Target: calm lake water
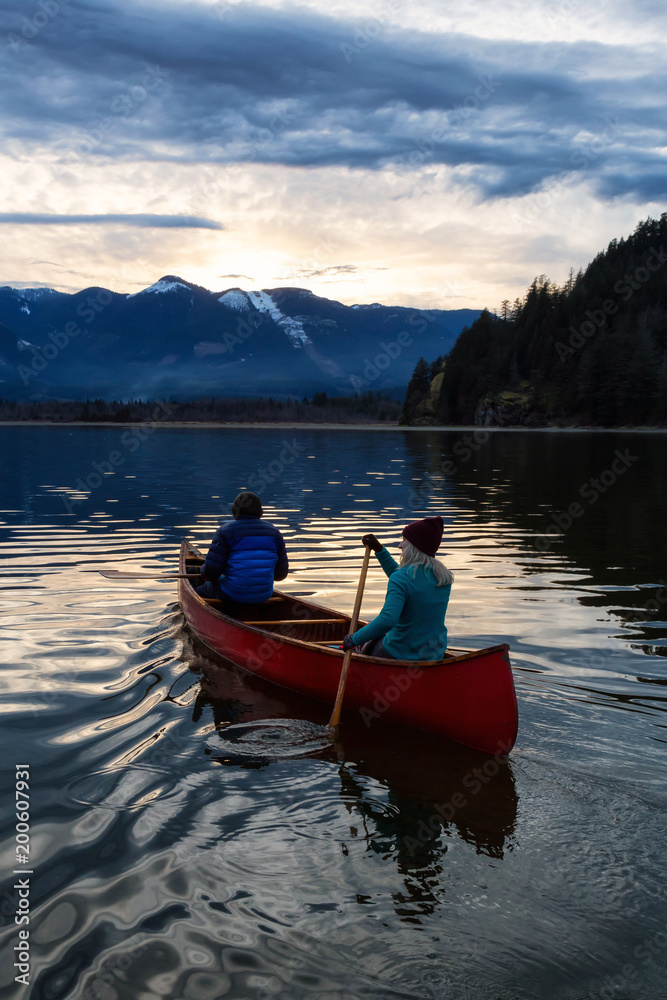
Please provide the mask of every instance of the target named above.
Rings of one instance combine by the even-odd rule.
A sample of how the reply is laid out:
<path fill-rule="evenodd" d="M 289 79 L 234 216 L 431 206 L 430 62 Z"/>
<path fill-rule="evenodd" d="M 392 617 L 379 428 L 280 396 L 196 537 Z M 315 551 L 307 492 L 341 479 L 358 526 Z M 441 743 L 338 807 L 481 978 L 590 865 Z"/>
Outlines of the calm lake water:
<path fill-rule="evenodd" d="M 3 792 L 11 805 L 3 811 L 0 986 L 7 998 L 346 1000 L 357 998 L 640 1000 L 667 997 L 667 711 L 667 438 L 652 433 L 167 429 L 138 435 L 124 427 L 0 427 L 0 622 Z M 456 575 L 447 620 L 451 645 L 473 648 L 509 641 L 520 710 L 519 738 L 513 753 L 448 822 L 437 811 L 488 758 L 418 733 L 348 718 L 335 744 L 321 732 L 330 710 L 229 669 L 197 643 L 184 626 L 172 582 L 107 581 L 91 570 L 124 567 L 157 571 L 175 567 L 178 543 L 187 535 L 204 549 L 239 489 L 254 487 L 287 540 L 292 570 L 282 589 L 351 611 L 362 558 L 360 534 L 371 529 L 392 548 L 406 522 L 435 512 L 446 520 L 441 556 Z M 15 876 L 15 764 L 30 770 L 30 876 Z M 15 984 L 17 878 L 29 878 L 30 986 Z M 368 619 L 381 607 L 386 580 L 372 564 L 361 613 Z"/>

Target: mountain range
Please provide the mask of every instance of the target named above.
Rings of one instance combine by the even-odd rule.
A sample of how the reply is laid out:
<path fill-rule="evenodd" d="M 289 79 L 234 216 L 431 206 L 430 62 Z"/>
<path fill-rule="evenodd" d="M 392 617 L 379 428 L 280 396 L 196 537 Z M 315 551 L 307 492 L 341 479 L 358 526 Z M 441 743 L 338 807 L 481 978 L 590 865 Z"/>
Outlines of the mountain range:
<path fill-rule="evenodd" d="M 421 310 L 377 304 L 348 306 L 296 287 L 248 291 L 235 288 L 216 293 L 170 274 L 144 290 L 128 295 L 93 286 L 71 295 L 48 288 L 0 288 L 0 396 L 9 399 L 86 398 L 121 399 L 165 396 L 184 399 L 202 396 L 309 395 L 316 391 L 347 395 L 372 389 L 397 393 L 405 388 L 419 357 L 447 354 L 462 329 L 480 316 L 480 310 Z"/>

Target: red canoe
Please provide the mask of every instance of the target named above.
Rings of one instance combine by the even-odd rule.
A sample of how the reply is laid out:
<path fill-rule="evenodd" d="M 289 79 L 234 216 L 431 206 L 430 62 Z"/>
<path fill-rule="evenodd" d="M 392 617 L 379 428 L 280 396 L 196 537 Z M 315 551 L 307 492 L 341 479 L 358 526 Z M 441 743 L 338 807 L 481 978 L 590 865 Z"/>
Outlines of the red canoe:
<path fill-rule="evenodd" d="M 344 709 L 356 711 L 369 727 L 378 717 L 426 731 L 491 754 L 506 755 L 514 746 L 518 725 L 517 703 L 506 643 L 477 651 L 449 650 L 441 661 L 398 661 L 353 654 L 345 692 Z M 349 630 L 350 616 L 278 591 L 267 603 L 242 608 L 242 618 L 232 618 L 217 608 L 218 602 L 198 596 L 189 580 L 180 579 L 179 600 L 189 626 L 212 650 L 248 671 L 285 688 L 334 705 L 343 655 L 338 647 Z M 186 540 L 181 545 L 179 573 L 194 573 L 202 559 Z"/>

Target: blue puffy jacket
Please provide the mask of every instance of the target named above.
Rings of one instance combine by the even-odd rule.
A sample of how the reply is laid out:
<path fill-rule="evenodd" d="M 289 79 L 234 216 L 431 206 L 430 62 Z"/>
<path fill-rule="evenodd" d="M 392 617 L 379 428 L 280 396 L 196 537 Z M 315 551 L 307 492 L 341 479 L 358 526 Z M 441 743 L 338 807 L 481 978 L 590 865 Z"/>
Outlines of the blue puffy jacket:
<path fill-rule="evenodd" d="M 284 540 L 279 530 L 272 524 L 256 516 L 241 515 L 237 520 L 225 523 L 217 530 L 201 570 L 202 577 L 209 580 L 218 580 L 221 590 L 233 600 L 246 603 L 261 603 L 271 598 L 274 580 L 283 580 L 287 576 L 289 567 Z"/>

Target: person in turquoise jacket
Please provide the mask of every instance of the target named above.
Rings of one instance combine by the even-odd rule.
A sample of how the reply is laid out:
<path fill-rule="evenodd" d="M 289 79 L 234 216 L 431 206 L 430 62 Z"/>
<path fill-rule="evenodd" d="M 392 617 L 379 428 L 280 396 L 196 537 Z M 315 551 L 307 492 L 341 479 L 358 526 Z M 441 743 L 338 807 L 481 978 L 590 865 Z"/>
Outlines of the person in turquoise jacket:
<path fill-rule="evenodd" d="M 373 549 L 384 571 L 389 578 L 384 605 L 378 616 L 367 625 L 346 636 L 343 643 L 343 649 L 362 646 L 361 652 L 366 655 L 404 660 L 437 660 L 443 657 L 447 647 L 447 633 L 445 617 L 454 576 L 435 556 L 442 539 L 444 524 L 442 517 L 436 516 L 412 522 L 404 528 L 399 546 L 402 554 L 399 565 L 373 533 L 363 536 L 362 543 Z"/>

